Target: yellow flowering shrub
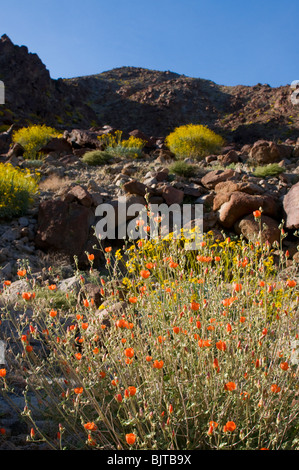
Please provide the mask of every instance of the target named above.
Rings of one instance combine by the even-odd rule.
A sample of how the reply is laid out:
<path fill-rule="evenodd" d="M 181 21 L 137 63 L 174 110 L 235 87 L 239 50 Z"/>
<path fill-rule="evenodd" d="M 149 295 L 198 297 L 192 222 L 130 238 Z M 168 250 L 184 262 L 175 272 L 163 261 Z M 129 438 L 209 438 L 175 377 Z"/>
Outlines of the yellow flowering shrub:
<path fill-rule="evenodd" d="M 207 155 L 218 153 L 224 144 L 224 139 L 208 128 L 202 125 L 188 124 L 189 125 L 184 125 L 177 128 L 166 137 L 166 144 L 173 153 L 179 158 L 184 158 L 188 157 L 198 159 L 200 159 Z"/>
<path fill-rule="evenodd" d="M 34 160 L 39 158 L 39 153 L 40 149 L 48 143 L 52 138 L 56 137 L 60 137 L 63 135 L 53 128 L 49 127 L 45 125 L 33 125 L 28 127 L 24 127 L 18 130 L 13 133 L 12 139 L 14 143 L 19 143 L 23 147 L 25 151 L 23 155 L 25 159 L 32 159 Z"/>
<path fill-rule="evenodd" d="M 0 218 L 9 218 L 22 215 L 27 209 L 31 201 L 33 196 L 36 192 L 38 187 L 36 177 L 31 176 L 29 170 L 22 170 L 19 168 L 15 167 L 8 163 L 0 164 Z"/>
<path fill-rule="evenodd" d="M 127 139 L 122 140 L 122 131 L 117 131 L 113 134 L 110 133 L 98 136 L 99 141 L 105 145 L 105 151 L 109 153 L 113 156 L 120 156 L 132 158 L 136 158 L 141 156 L 143 147 L 145 143 L 142 139 L 132 136 Z"/>

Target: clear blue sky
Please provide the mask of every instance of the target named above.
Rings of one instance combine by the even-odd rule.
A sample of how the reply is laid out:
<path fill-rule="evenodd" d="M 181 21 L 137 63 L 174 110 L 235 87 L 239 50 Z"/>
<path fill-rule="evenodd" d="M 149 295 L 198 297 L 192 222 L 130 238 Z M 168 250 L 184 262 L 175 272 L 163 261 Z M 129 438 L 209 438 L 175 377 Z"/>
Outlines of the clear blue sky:
<path fill-rule="evenodd" d="M 99 0 L 2 0 L 0 6 L 0 35 L 6 33 L 15 44 L 28 46 L 29 52 L 37 53 L 50 72 L 52 78 L 65 78 L 100 73 L 120 66 L 132 66 L 164 71 L 168 70 L 193 77 L 209 79 L 219 84 L 228 85 L 267 83 L 274 87 L 288 84 L 299 78 L 299 1 L 261 0 Z"/>

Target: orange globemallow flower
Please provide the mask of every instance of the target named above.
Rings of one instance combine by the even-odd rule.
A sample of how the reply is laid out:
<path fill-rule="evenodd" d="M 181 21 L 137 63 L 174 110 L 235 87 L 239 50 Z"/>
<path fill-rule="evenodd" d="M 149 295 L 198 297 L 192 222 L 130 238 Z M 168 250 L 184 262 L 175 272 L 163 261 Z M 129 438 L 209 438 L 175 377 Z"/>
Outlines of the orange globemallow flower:
<path fill-rule="evenodd" d="M 133 433 L 128 433 L 130 434 L 126 434 L 126 441 L 129 445 L 133 445 L 135 443 L 136 439 L 136 435 Z"/>
<path fill-rule="evenodd" d="M 141 277 L 145 279 L 147 279 L 150 275 L 150 271 L 148 270 L 141 270 L 140 273 Z"/>
<path fill-rule="evenodd" d="M 226 349 L 226 345 L 225 341 L 219 340 L 220 341 L 216 342 L 216 348 L 221 351 L 225 351 Z"/>
<path fill-rule="evenodd" d="M 19 277 L 23 277 L 25 276 L 27 272 L 26 273 L 26 269 L 22 269 L 24 270 L 19 270 L 18 269 L 17 274 Z"/>
<path fill-rule="evenodd" d="M 58 312 L 52 309 L 50 312 L 50 316 L 53 318 L 56 317 L 57 313 Z"/>
<path fill-rule="evenodd" d="M 129 302 L 135 304 L 133 303 L 137 303 L 137 299 L 138 300 L 136 296 L 132 297 L 130 297 L 129 300 Z"/>
<path fill-rule="evenodd" d="M 97 430 L 97 427 L 94 422 L 89 422 L 85 424 L 84 423 L 84 428 L 88 430 L 93 431 Z"/>
<path fill-rule="evenodd" d="M 89 254 L 88 256 L 88 260 L 93 261 L 95 257 L 94 258 L 94 254 Z"/>
<path fill-rule="evenodd" d="M 225 390 L 232 391 L 236 389 L 236 384 L 233 382 L 229 382 L 225 384 L 224 387 Z"/>
<path fill-rule="evenodd" d="M 224 427 L 223 430 L 225 432 L 233 432 L 236 428 L 236 424 L 232 421 L 228 421 Z"/>
<path fill-rule="evenodd" d="M 135 395 L 137 390 L 136 387 L 132 386 L 130 386 L 128 387 L 128 391 L 130 395 L 130 396 L 134 396 Z"/>
<path fill-rule="evenodd" d="M 200 304 L 194 301 L 192 301 L 190 305 L 191 309 L 191 310 L 195 311 L 199 310 L 200 305 L 198 305 Z"/>
<path fill-rule="evenodd" d="M 178 327 L 173 327 L 173 331 L 176 335 L 177 334 L 180 332 L 180 328 Z"/>
<path fill-rule="evenodd" d="M 159 369 L 163 368 L 164 363 L 162 359 L 161 361 L 155 360 L 153 364 L 153 367 L 157 369 Z"/>
<path fill-rule="evenodd" d="M 287 362 L 283 362 L 280 364 L 280 368 L 285 371 L 288 370 L 289 366 Z"/>
<path fill-rule="evenodd" d="M 261 211 L 259 210 L 257 210 L 253 212 L 254 217 L 256 218 L 260 218 L 261 216 Z"/>
<path fill-rule="evenodd" d="M 83 393 L 83 387 L 76 387 L 74 390 L 75 394 L 79 395 Z"/>
<path fill-rule="evenodd" d="M 22 293 L 22 298 L 27 301 L 28 301 L 35 298 L 35 293 L 25 292 Z"/>
<path fill-rule="evenodd" d="M 216 429 L 218 425 L 218 423 L 214 421 L 210 421 L 209 424 L 208 435 L 211 435 L 213 433 L 214 429 Z"/>
<path fill-rule="evenodd" d="M 238 283 L 234 283 L 233 285 L 233 289 L 237 292 L 240 292 L 242 289 L 242 284 Z"/>
<path fill-rule="evenodd" d="M 294 287 L 296 286 L 296 282 L 297 281 L 293 280 L 288 279 L 286 282 L 286 285 L 289 287 Z"/>
<path fill-rule="evenodd" d="M 6 374 L 6 369 L 4 368 L 2 369 L 0 369 L 0 377 L 5 378 Z"/>
<path fill-rule="evenodd" d="M 281 389 L 277 384 L 272 384 L 271 387 L 271 391 L 274 393 L 278 393 L 282 390 Z"/>
<path fill-rule="evenodd" d="M 112 247 L 106 247 L 105 250 L 106 253 L 108 253 L 112 251 Z"/>
<path fill-rule="evenodd" d="M 126 348 L 124 354 L 125 352 L 125 356 L 129 358 L 132 358 L 134 355 L 134 349 L 132 348 Z"/>

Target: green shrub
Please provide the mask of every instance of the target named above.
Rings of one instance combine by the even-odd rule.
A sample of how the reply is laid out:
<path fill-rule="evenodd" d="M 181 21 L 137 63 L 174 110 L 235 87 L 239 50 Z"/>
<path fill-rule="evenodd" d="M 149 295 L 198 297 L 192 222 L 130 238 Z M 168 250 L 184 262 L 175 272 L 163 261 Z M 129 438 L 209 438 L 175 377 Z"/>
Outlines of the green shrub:
<path fill-rule="evenodd" d="M 177 128 L 166 137 L 166 143 L 169 148 L 177 157 L 182 158 L 190 157 L 191 158 L 200 159 L 207 155 L 219 153 L 220 149 L 224 144 L 224 139 L 205 126 L 189 124 Z"/>
<path fill-rule="evenodd" d="M 103 165 L 107 163 L 111 160 L 112 156 L 106 151 L 97 150 L 93 150 L 85 153 L 82 159 L 83 162 L 91 166 L 96 166 Z"/>
<path fill-rule="evenodd" d="M 6 163 L 4 164 L 0 164 L 0 218 L 11 218 L 24 214 L 28 208 L 33 196 L 36 192 L 38 188 L 36 178 L 30 175 L 30 170 L 23 170 L 14 167 L 10 164 Z"/>
<path fill-rule="evenodd" d="M 125 140 L 122 140 L 122 131 L 117 131 L 113 134 L 109 133 L 98 137 L 99 141 L 105 146 L 105 150 L 112 156 L 127 158 L 137 158 L 142 156 L 142 150 L 145 143 L 142 139 L 132 136 Z"/>
<path fill-rule="evenodd" d="M 272 163 L 264 166 L 258 166 L 256 167 L 254 172 L 254 176 L 262 178 L 270 177 L 274 177 L 277 176 L 285 171 L 285 169 L 281 167 L 276 163 Z"/>
<path fill-rule="evenodd" d="M 53 128 L 43 125 L 33 125 L 28 127 L 24 127 L 18 130 L 13 133 L 12 139 L 14 143 L 19 143 L 25 150 L 23 155 L 25 159 L 30 159 L 35 160 L 40 158 L 39 153 L 40 149 L 48 143 L 52 138 L 57 137 L 61 137 L 61 135 L 58 131 Z"/>
<path fill-rule="evenodd" d="M 193 175 L 194 173 L 194 166 L 186 163 L 185 161 L 180 160 L 175 162 L 169 167 L 170 174 L 171 173 L 185 177 L 189 177 Z"/>

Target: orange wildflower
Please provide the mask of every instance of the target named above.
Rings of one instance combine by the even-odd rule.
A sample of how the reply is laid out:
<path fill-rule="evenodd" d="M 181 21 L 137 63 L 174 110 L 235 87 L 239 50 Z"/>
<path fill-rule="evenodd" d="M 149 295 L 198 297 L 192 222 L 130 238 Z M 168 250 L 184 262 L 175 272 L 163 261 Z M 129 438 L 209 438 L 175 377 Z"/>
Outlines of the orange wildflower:
<path fill-rule="evenodd" d="M 148 270 L 141 270 L 140 273 L 141 277 L 145 279 L 147 279 L 150 275 L 150 271 Z"/>
<path fill-rule="evenodd" d="M 135 443 L 136 439 L 136 435 L 133 433 L 128 433 L 130 434 L 126 434 L 126 441 L 129 445 L 133 445 Z"/>
<path fill-rule="evenodd" d="M 286 282 L 286 284 L 288 287 L 292 287 L 291 288 L 296 286 L 296 282 L 297 281 L 288 279 Z"/>
<path fill-rule="evenodd" d="M 257 210 L 253 212 L 254 217 L 256 218 L 260 218 L 261 216 L 261 211 Z"/>
<path fill-rule="evenodd" d="M 6 369 L 4 368 L 2 369 L 0 369 L 0 377 L 5 378 L 6 374 Z"/>
<path fill-rule="evenodd" d="M 220 341 L 216 342 L 216 347 L 218 350 L 225 351 L 226 349 L 226 345 L 225 341 L 219 340 Z"/>
<path fill-rule="evenodd" d="M 126 348 L 124 354 L 125 352 L 125 356 L 129 358 L 132 358 L 134 355 L 134 349 L 132 348 Z"/>
<path fill-rule="evenodd" d="M 153 364 L 153 367 L 157 369 L 159 369 L 163 368 L 164 363 L 162 359 L 161 361 L 155 360 Z"/>
<path fill-rule="evenodd" d="M 97 427 L 94 422 L 86 422 L 88 423 L 84 424 L 84 428 L 88 430 L 93 431 L 97 430 Z"/>
<path fill-rule="evenodd" d="M 271 391 L 274 393 L 278 393 L 282 390 L 281 389 L 277 384 L 272 384 L 271 387 Z"/>
<path fill-rule="evenodd" d="M 289 366 L 287 362 L 283 362 L 280 364 L 280 368 L 285 371 L 288 370 Z"/>
<path fill-rule="evenodd" d="M 24 270 L 19 270 L 18 269 L 17 274 L 19 277 L 23 277 L 25 276 L 27 272 L 26 273 L 26 269 L 22 269 Z"/>
<path fill-rule="evenodd" d="M 78 395 L 83 393 L 83 387 L 76 387 L 74 390 L 75 394 L 77 394 Z"/>
<path fill-rule="evenodd" d="M 224 427 L 223 430 L 225 432 L 230 431 L 228 432 L 233 432 L 236 428 L 236 424 L 232 421 L 228 421 Z"/>
<path fill-rule="evenodd" d="M 225 384 L 224 387 L 225 390 L 232 391 L 236 389 L 236 386 L 235 382 L 229 382 Z"/>
<path fill-rule="evenodd" d="M 194 301 L 192 301 L 190 305 L 191 309 L 191 310 L 195 311 L 199 310 L 199 305 L 200 307 L 199 303 L 198 303 Z"/>

